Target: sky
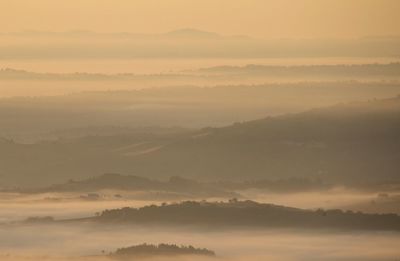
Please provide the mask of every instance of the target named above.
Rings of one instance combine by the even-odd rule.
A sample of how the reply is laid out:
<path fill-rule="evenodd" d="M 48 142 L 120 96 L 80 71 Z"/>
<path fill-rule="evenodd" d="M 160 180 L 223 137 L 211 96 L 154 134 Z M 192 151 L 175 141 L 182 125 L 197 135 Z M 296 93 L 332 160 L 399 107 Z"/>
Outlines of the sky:
<path fill-rule="evenodd" d="M 53 31 L 86 30 L 104 32 L 161 33 L 182 28 L 193 28 L 230 35 L 246 35 L 263 38 L 354 38 L 366 36 L 377 36 L 400 35 L 400 1 L 396 0 L 70 0 L 66 1 L 42 0 L 0 0 L 0 32 L 12 32 L 28 30 Z"/>

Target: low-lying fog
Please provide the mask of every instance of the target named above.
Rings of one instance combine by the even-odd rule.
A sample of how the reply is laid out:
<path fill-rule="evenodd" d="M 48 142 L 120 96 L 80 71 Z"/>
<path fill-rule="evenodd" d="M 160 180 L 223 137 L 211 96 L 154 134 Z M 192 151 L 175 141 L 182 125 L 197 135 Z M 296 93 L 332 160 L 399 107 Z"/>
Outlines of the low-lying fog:
<path fill-rule="evenodd" d="M 134 192 L 106 190 L 93 193 L 46 193 L 36 194 L 0 193 L 0 205 L 1 211 L 0 222 L 8 222 L 24 220 L 29 217 L 44 216 L 51 216 L 57 219 L 76 218 L 94 216 L 96 212 L 100 212 L 106 209 L 112 209 L 126 207 L 140 207 L 152 204 L 160 204 L 163 202 L 177 202 L 186 199 L 181 197 L 175 199 L 170 197 L 166 199 L 166 195 L 159 192 Z M 237 191 L 245 199 L 254 200 L 261 203 L 273 203 L 273 204 L 306 209 L 340 209 L 367 212 L 368 213 L 395 213 L 400 214 L 399 206 L 400 204 L 400 194 L 396 192 L 392 192 L 382 193 L 374 191 L 356 191 L 344 188 L 335 188 L 319 191 L 310 191 L 286 193 L 275 193 L 257 190 Z M 208 201 L 226 200 L 229 198 L 207 198 Z M 202 200 L 205 198 L 186 198 L 189 200 Z"/>
<path fill-rule="evenodd" d="M 0 222 L 8 222 L 24 220 L 29 217 L 46 216 L 51 216 L 57 219 L 75 218 L 93 216 L 98 212 L 107 209 L 120 208 L 128 206 L 133 207 L 139 207 L 159 202 L 147 200 L 117 199 L 110 199 L 92 200 L 79 197 L 85 197 L 88 195 L 75 193 L 51 193 L 32 195 L 27 195 L 15 193 L 4 193 L 0 195 L 0 207 L 1 209 Z"/>
<path fill-rule="evenodd" d="M 151 204 L 160 204 L 164 201 L 169 202 L 183 200 L 179 199 L 163 198 L 155 192 L 133 192 L 109 190 L 100 190 L 89 194 L 81 192 L 28 194 L 20 193 L 0 193 L 0 260 L 11 261 L 55 260 L 63 261 L 68 260 L 87 261 L 96 260 L 105 261 L 116 260 L 106 255 L 120 248 L 146 243 L 153 244 L 164 243 L 182 245 L 190 245 L 215 251 L 217 258 L 210 260 L 233 261 L 255 261 L 276 260 L 280 261 L 303 260 L 358 260 L 363 261 L 380 260 L 394 260 L 400 256 L 400 232 L 376 232 L 346 231 L 283 229 L 193 229 L 186 227 L 137 226 L 133 225 L 81 223 L 74 222 L 32 223 L 13 222 L 36 216 L 52 216 L 58 219 L 87 217 L 103 210 L 126 207 L 139 207 Z M 243 198 L 281 205 L 310 209 L 323 208 L 327 209 L 336 208 L 358 210 L 369 212 L 397 212 L 400 200 L 399 195 L 392 191 L 364 191 L 340 187 L 331 189 L 297 192 L 275 193 L 257 190 L 238 191 Z M 158 258 L 149 258 L 144 260 L 157 261 L 161 260 L 182 261 L 205 261 L 211 258 L 187 256 L 188 257 Z M 206 199 L 210 201 L 227 199 Z"/>
<path fill-rule="evenodd" d="M 274 229 L 266 230 L 205 230 L 169 227 L 144 227 L 117 225 L 96 225 L 89 223 L 69 223 L 65 224 L 57 223 L 42 224 L 38 223 L 13 223 L 33 216 L 52 216 L 57 219 L 87 217 L 105 209 L 145 206 L 151 204 L 161 204 L 161 200 L 137 199 L 139 194 L 142 198 L 144 194 L 119 191 L 98 191 L 98 199 L 90 199 L 90 194 L 80 193 L 52 193 L 34 194 L 2 193 L 0 197 L 1 218 L 0 231 L 0 260 L 13 261 L 46 260 L 105 260 L 112 260 L 107 254 L 119 248 L 146 243 L 156 244 L 163 243 L 182 245 L 191 245 L 212 250 L 217 253 L 217 260 L 237 261 L 286 260 L 390 260 L 400 256 L 400 234 L 395 232 L 335 232 L 331 231 L 313 232 L 305 230 L 280 230 Z M 341 188 L 322 191 L 289 193 L 264 193 L 254 190 L 239 191 L 245 198 L 282 205 L 304 208 L 336 208 L 364 210 L 370 207 L 371 212 L 379 212 L 377 205 L 393 199 L 391 209 L 395 210 L 398 205 L 398 195 L 388 193 L 364 192 Z M 209 258 L 197 257 L 152 258 L 146 259 L 154 261 L 161 260 L 196 260 L 203 261 Z M 387 212 L 386 208 L 381 212 Z"/>
<path fill-rule="evenodd" d="M 214 250 L 217 254 L 218 258 L 224 260 L 364 260 L 392 260 L 396 257 L 400 257 L 400 234 L 384 232 L 367 233 L 363 232 L 347 233 L 294 231 L 288 230 L 240 231 L 193 231 L 171 228 L 154 227 L 150 228 L 107 226 L 98 226 L 90 225 L 84 226 L 72 225 L 48 225 L 0 226 L 0 256 L 2 260 L 25 260 L 20 256 L 15 256 L 14 253 L 21 253 L 29 259 L 44 259 L 43 256 L 48 256 L 49 260 L 54 260 L 55 256 L 73 257 L 99 255 L 103 255 L 122 247 L 140 244 L 145 242 L 154 244 L 163 243 L 170 243 L 196 246 Z M 198 260 L 192 258 L 182 260 Z M 103 260 L 91 257 L 90 259 Z"/>

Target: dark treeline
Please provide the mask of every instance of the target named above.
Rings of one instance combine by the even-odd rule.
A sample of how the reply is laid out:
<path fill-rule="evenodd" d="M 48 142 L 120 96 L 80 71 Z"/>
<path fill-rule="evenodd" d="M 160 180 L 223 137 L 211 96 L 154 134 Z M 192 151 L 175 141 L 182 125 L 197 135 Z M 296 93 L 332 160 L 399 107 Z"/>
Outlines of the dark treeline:
<path fill-rule="evenodd" d="M 119 248 L 114 252 L 110 254 L 111 257 L 118 258 L 125 258 L 142 257 L 163 256 L 167 256 L 190 255 L 194 255 L 214 257 L 216 252 L 203 248 L 196 248 L 190 245 L 188 246 L 180 246 L 173 244 L 157 244 L 159 245 L 146 244 L 138 245 L 124 248 Z"/>
<path fill-rule="evenodd" d="M 166 204 L 159 206 L 153 205 L 140 208 L 126 208 L 103 211 L 98 217 L 92 219 L 99 222 L 142 224 L 152 224 L 186 226 L 195 226 L 215 228 L 228 227 L 247 228 L 256 227 L 271 228 L 325 229 L 366 230 L 400 230 L 400 216 L 393 214 L 367 214 L 359 212 L 336 210 L 306 210 L 275 205 L 258 203 L 253 201 L 239 201 L 235 199 L 226 202 L 200 202 L 188 201 L 180 203 Z"/>

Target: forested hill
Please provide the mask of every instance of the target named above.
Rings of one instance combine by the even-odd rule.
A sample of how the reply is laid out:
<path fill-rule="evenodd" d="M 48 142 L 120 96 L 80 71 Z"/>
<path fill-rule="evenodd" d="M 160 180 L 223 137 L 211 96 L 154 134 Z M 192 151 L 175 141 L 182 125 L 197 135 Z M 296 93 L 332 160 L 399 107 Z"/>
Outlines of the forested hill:
<path fill-rule="evenodd" d="M 140 208 L 126 208 L 110 210 L 106 210 L 97 217 L 93 218 L 94 221 L 111 223 L 148 224 L 188 226 L 195 226 L 215 228 L 231 227 L 242 228 L 254 228 L 261 227 L 266 228 L 337 229 L 372 230 L 400 230 L 400 216 L 393 214 L 363 214 L 365 213 L 337 210 L 306 210 L 275 205 L 258 203 L 253 201 L 238 201 L 234 199 L 227 202 L 198 202 L 190 201 L 179 203 L 169 204 L 165 204 L 158 206 L 153 205 Z"/>

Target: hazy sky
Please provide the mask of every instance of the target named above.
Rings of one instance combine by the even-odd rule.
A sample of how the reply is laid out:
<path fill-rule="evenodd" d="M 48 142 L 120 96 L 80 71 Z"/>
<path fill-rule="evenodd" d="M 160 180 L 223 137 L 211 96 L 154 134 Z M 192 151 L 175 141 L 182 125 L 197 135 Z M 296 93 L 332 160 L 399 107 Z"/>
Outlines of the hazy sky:
<path fill-rule="evenodd" d="M 243 34 L 260 37 L 288 37 L 292 38 L 311 37 L 356 37 L 370 35 L 400 35 L 400 1 L 396 0 L 67 0 L 62 1 L 48 0 L 0 0 L 0 32 L 31 30 L 61 31 L 81 29 L 92 30 L 102 32 L 121 32 L 157 33 L 182 28 L 195 28 L 227 34 Z"/>

